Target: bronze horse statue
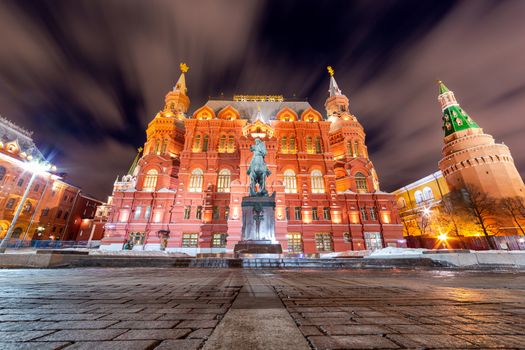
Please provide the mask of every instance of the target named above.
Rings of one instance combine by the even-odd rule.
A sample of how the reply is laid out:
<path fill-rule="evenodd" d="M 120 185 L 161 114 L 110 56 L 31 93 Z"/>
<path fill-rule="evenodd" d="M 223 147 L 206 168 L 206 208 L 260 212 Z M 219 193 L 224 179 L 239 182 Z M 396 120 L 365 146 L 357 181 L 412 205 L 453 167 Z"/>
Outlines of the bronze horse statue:
<path fill-rule="evenodd" d="M 250 163 L 247 173 L 250 178 L 250 183 L 249 192 L 250 196 L 254 196 L 265 197 L 269 195 L 266 189 L 266 179 L 271 173 L 266 164 L 265 159 L 267 152 L 264 142 L 257 138 L 255 140 L 255 145 L 250 146 L 250 151 L 253 152 L 253 157 Z M 258 190 L 256 190 L 256 185 L 258 185 Z"/>

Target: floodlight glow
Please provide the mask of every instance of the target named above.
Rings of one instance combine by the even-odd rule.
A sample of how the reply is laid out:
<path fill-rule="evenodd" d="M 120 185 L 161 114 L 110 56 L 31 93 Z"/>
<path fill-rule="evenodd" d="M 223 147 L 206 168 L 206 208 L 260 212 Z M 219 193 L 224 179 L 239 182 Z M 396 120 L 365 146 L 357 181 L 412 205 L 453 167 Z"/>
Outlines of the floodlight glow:
<path fill-rule="evenodd" d="M 429 208 L 423 208 L 422 211 L 425 216 L 430 216 L 431 212 L 431 209 Z"/>
<path fill-rule="evenodd" d="M 51 164 L 47 163 L 41 163 L 37 161 L 30 161 L 32 162 L 27 162 L 23 164 L 24 168 L 28 171 L 39 174 L 44 173 L 48 171 L 52 168 Z"/>
<path fill-rule="evenodd" d="M 447 234 L 443 233 L 441 233 L 440 235 L 439 233 L 438 239 L 442 241 L 446 241 L 448 239 Z"/>

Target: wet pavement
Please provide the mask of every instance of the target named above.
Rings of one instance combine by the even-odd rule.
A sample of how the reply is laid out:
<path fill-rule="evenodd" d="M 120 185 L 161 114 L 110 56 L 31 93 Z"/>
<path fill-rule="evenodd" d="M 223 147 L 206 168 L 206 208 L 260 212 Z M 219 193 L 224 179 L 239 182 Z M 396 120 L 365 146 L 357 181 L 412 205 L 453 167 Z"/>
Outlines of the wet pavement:
<path fill-rule="evenodd" d="M 479 272 L 420 270 L 310 270 L 188 269 L 138 268 L 101 269 L 85 268 L 48 270 L 0 270 L 0 349 L 282 349 L 382 349 L 479 348 L 525 348 L 525 272 Z"/>

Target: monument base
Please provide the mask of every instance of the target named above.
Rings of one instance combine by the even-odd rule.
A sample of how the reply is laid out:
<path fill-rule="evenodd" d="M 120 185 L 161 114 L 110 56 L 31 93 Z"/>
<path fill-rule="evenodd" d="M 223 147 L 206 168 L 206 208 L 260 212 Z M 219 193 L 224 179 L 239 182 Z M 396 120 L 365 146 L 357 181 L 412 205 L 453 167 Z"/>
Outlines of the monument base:
<path fill-rule="evenodd" d="M 236 256 L 265 255 L 278 255 L 282 254 L 282 246 L 278 243 L 273 243 L 268 240 L 246 240 L 244 241 L 240 241 L 236 244 L 234 248 L 234 252 Z"/>

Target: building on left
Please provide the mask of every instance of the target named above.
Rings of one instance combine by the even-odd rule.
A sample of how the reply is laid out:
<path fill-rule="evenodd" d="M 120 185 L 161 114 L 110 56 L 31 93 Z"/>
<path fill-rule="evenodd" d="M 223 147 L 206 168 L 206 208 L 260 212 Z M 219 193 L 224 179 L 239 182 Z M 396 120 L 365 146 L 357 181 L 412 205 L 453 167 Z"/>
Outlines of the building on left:
<path fill-rule="evenodd" d="M 61 174 L 50 172 L 43 172 L 39 173 L 32 184 L 25 202 L 21 203 L 23 195 L 28 186 L 32 173 L 26 165 L 32 161 L 43 161 L 44 158 L 32 138 L 32 132 L 26 130 L 4 118 L 0 117 L 0 239 L 4 238 L 19 205 L 23 205 L 12 234 L 11 239 L 16 240 L 71 240 L 76 238 L 83 221 L 93 219 L 96 207 L 104 203 L 83 194 L 80 188 L 67 183 L 63 179 Z"/>

